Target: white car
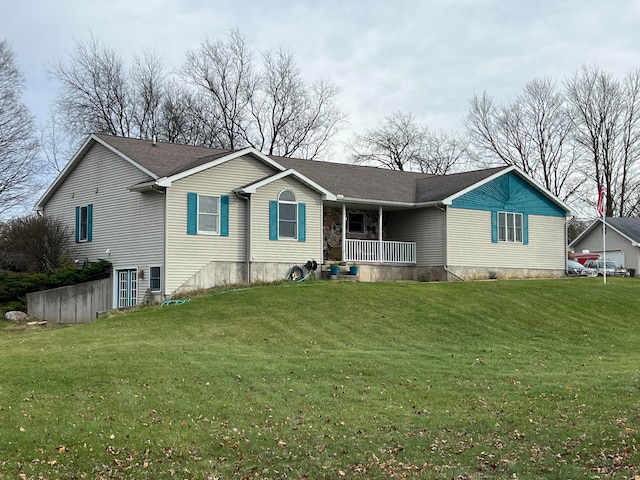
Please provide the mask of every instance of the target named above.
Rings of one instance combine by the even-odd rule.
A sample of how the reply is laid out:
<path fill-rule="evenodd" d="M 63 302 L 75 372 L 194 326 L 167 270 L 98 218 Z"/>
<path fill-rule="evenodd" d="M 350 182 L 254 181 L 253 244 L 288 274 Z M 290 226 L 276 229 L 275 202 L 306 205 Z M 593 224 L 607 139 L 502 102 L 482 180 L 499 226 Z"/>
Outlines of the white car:
<path fill-rule="evenodd" d="M 627 275 L 627 271 L 622 267 L 617 265 L 613 262 L 607 261 L 606 264 L 606 276 L 616 276 L 623 277 Z M 603 276 L 605 269 L 604 262 L 601 260 L 588 260 L 584 266 L 590 268 L 594 270 L 598 276 Z"/>

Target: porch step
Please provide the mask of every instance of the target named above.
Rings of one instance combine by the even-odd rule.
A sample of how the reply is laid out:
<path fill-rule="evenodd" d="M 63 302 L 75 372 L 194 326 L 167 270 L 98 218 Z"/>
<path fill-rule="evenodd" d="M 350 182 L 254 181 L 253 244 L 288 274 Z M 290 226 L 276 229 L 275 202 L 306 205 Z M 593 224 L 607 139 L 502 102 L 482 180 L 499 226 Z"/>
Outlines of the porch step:
<path fill-rule="evenodd" d="M 358 275 L 353 275 L 349 273 L 349 268 L 344 266 L 340 269 L 340 273 L 337 275 L 332 275 L 330 272 L 330 266 L 326 265 L 322 265 L 321 270 L 322 274 L 322 278 L 327 279 L 334 281 L 347 281 L 358 282 Z"/>
<path fill-rule="evenodd" d="M 344 274 L 333 275 L 329 275 L 331 281 L 348 281 L 357 282 L 358 280 L 358 275 L 353 275 L 346 273 Z"/>

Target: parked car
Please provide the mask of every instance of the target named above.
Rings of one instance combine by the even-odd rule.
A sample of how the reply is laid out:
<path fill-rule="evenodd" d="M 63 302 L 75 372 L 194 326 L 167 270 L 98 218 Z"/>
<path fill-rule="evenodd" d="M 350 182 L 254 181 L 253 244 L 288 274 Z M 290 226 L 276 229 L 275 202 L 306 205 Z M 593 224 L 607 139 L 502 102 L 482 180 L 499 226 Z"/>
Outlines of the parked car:
<path fill-rule="evenodd" d="M 596 276 L 596 272 L 594 269 L 585 267 L 585 266 L 578 262 L 573 260 L 567 260 L 567 274 L 571 276 L 582 276 L 591 277 Z"/>
<path fill-rule="evenodd" d="M 606 276 L 617 276 L 622 277 L 627 275 L 627 271 L 622 267 L 617 265 L 613 262 L 607 261 L 606 264 Z M 583 265 L 587 268 L 594 269 L 598 276 L 603 276 L 605 271 L 605 266 L 603 260 L 589 260 Z"/>

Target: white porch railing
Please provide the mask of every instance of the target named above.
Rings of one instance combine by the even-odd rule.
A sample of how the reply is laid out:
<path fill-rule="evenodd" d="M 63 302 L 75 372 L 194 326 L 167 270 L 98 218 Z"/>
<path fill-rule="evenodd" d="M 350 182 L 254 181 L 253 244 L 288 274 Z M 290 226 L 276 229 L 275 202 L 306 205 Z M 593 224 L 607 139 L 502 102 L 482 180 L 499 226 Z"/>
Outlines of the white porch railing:
<path fill-rule="evenodd" d="M 343 261 L 349 262 L 370 263 L 391 263 L 416 264 L 416 242 L 386 241 L 344 239 Z"/>

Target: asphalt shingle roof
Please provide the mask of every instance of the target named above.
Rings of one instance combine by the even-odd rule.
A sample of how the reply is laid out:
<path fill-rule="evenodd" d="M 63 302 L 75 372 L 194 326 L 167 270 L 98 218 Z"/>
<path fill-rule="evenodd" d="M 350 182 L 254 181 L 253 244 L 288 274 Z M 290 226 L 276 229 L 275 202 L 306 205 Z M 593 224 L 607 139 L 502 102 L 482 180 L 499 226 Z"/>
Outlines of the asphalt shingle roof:
<path fill-rule="evenodd" d="M 160 177 L 170 176 L 208 162 L 231 153 L 231 151 L 218 149 L 159 142 L 154 143 L 149 140 L 145 140 L 99 134 L 95 136 L 111 146 L 147 170 Z"/>
<path fill-rule="evenodd" d="M 416 203 L 436 201 L 447 198 L 485 179 L 506 168 L 507 167 L 499 167 L 452 174 L 441 176 L 432 176 L 419 179 L 417 183 L 416 194 Z"/>
<path fill-rule="evenodd" d="M 636 217 L 610 218 L 608 216 L 606 219 L 606 223 L 610 225 L 628 237 L 637 242 L 640 242 L 640 218 Z"/>
<path fill-rule="evenodd" d="M 335 194 L 347 198 L 385 202 L 413 203 L 434 202 L 445 199 L 506 168 L 500 167 L 442 176 L 429 175 L 420 173 L 391 170 L 368 166 L 280 157 L 272 156 L 273 160 L 287 169 L 293 169 Z M 232 151 L 217 149 L 158 142 L 105 135 L 95 135 L 100 139 L 160 178 L 177 174 L 232 153 Z"/>

